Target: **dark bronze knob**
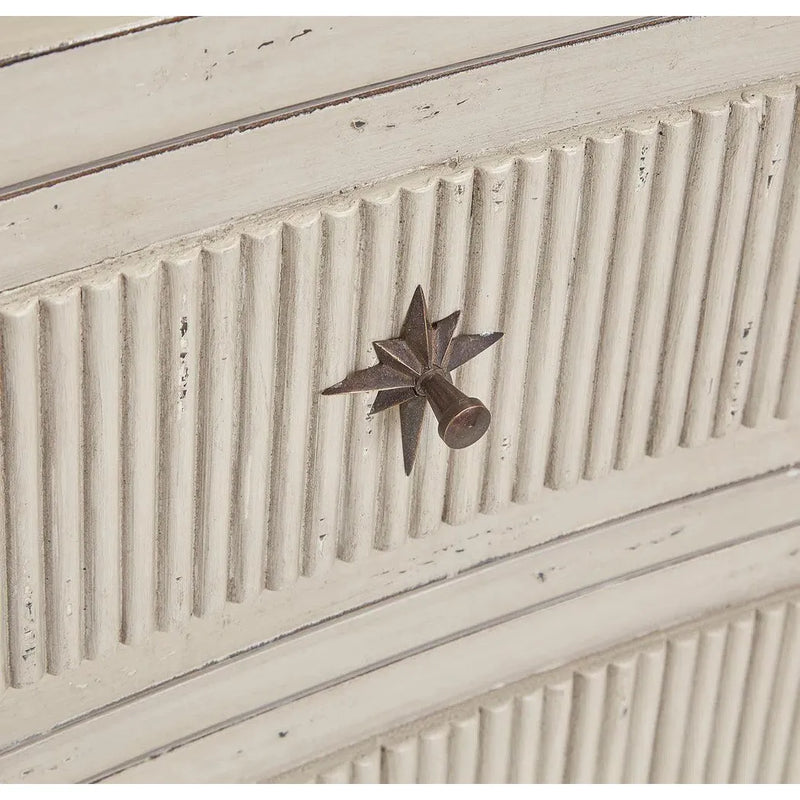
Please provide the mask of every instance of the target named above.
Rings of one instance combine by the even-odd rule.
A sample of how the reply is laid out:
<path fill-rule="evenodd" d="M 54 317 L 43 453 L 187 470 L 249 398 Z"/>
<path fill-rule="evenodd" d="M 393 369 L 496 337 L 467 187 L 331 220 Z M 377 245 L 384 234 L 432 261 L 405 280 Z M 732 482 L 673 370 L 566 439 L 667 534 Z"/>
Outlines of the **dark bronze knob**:
<path fill-rule="evenodd" d="M 477 442 L 487 432 L 492 414 L 478 398 L 468 397 L 453 385 L 448 376 L 441 368 L 433 368 L 422 375 L 418 381 L 419 388 L 427 399 L 439 423 L 438 434 L 447 446 L 453 449 L 461 449 Z"/>
<path fill-rule="evenodd" d="M 439 423 L 438 434 L 449 448 L 460 449 L 475 443 L 487 432 L 492 415 L 480 400 L 464 395 L 451 381 L 450 372 L 485 350 L 502 336 L 501 332 L 453 336 L 460 314 L 459 310 L 436 322 L 429 323 L 426 303 L 422 287 L 418 286 L 411 301 L 399 338 L 373 342 L 379 361 L 376 365 L 353 373 L 342 381 L 324 390 L 323 395 L 379 390 L 370 413 L 374 414 L 397 405 L 400 409 L 405 471 L 410 474 L 416 454 L 426 404 L 430 404 Z"/>

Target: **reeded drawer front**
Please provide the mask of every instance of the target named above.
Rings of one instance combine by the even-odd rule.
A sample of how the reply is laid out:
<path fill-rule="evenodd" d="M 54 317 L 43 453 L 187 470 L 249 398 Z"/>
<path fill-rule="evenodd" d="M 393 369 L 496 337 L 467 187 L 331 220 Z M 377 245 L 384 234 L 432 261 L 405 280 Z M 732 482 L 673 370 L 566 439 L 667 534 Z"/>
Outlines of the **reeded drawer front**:
<path fill-rule="evenodd" d="M 792 780 L 800 739 L 793 698 L 798 686 L 798 516 L 793 505 L 800 450 L 800 105 L 795 76 L 768 85 L 755 82 L 796 73 L 795 21 L 754 21 L 738 58 L 730 56 L 742 21 L 597 20 L 562 43 L 560 22 L 536 47 L 505 20 L 463 50 L 423 52 L 382 64 L 372 39 L 359 69 L 265 87 L 262 99 L 228 90 L 288 51 L 300 65 L 320 40 L 332 54 L 353 23 L 327 38 L 283 20 L 272 38 L 228 20 L 225 56 L 194 50 L 213 20 L 149 23 L 123 38 L 134 54 L 179 33 L 188 82 L 139 96 L 141 124 L 108 137 L 121 126 L 94 107 L 95 133 L 43 162 L 32 139 L 0 192 L 0 352 L 2 535 L 0 542 L 0 780 L 133 780 L 198 774 L 208 779 L 367 781 Z M 483 399 L 493 414 L 488 434 L 467 450 L 447 451 L 428 414 L 413 469 L 406 477 L 397 411 L 372 416 L 372 395 L 321 397 L 322 389 L 375 362 L 372 341 L 395 337 L 418 284 L 435 320 L 462 308 L 460 331 L 505 333 L 499 342 L 453 374 L 458 387 Z M 16 93 L 43 73 L 49 56 L 1 66 Z M 88 74 L 113 39 L 58 56 Z M 619 68 L 661 74 L 658 97 L 640 81 L 616 81 Z M 196 97 L 175 118 L 154 113 L 170 97 Z M 706 621 L 631 645 L 639 636 L 699 617 Z M 467 662 L 475 668 L 449 682 L 447 671 Z"/>
<path fill-rule="evenodd" d="M 679 448 L 709 447 L 745 426 L 757 428 L 800 413 L 800 331 L 797 308 L 800 153 L 794 87 L 666 115 L 661 121 L 565 139 L 509 158 L 410 179 L 264 221 L 248 221 L 157 255 L 148 253 L 5 293 L 2 299 L 2 392 L 7 553 L 5 671 L 9 686 L 24 686 L 115 650 L 118 641 L 137 646 L 191 621 L 293 586 L 301 576 L 324 576 L 337 559 L 359 562 L 428 534 L 519 503 L 536 505 L 545 487 L 559 492 L 618 470 L 635 474 L 646 457 L 660 458 Z M 447 453 L 428 421 L 413 474 L 405 478 L 396 415 L 368 416 L 370 396 L 319 399 L 320 389 L 374 361 L 370 341 L 394 335 L 416 284 L 427 288 L 433 315 L 442 316 L 462 306 L 468 330 L 504 330 L 504 340 L 455 374 L 464 386 L 488 387 L 495 419 L 487 437 L 466 451 Z"/>
<path fill-rule="evenodd" d="M 796 782 L 800 780 L 800 705 L 796 702 L 800 678 L 800 609 L 796 595 L 654 638 L 516 684 L 385 735 L 372 742 L 351 747 L 346 758 L 335 755 L 307 768 L 276 778 L 280 782 L 356 783 L 746 783 Z"/>

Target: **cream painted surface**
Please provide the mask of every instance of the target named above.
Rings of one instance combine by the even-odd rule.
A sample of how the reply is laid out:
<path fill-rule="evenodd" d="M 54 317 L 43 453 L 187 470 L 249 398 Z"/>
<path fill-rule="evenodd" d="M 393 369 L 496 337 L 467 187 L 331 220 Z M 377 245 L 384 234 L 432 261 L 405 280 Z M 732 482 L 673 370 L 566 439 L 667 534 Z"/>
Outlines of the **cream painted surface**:
<path fill-rule="evenodd" d="M 626 646 L 504 688 L 350 748 L 345 756 L 337 754 L 277 779 L 289 783 L 605 783 L 798 782 L 800 744 L 800 602 L 795 596 L 720 616 Z"/>
<path fill-rule="evenodd" d="M 710 447 L 741 427 L 743 418 L 769 423 L 791 405 L 791 380 L 773 379 L 770 391 L 746 392 L 758 355 L 792 366 L 797 357 L 787 323 L 798 314 L 796 305 L 755 302 L 748 264 L 766 281 L 779 212 L 795 202 L 790 190 L 800 171 L 793 85 L 732 103 L 715 104 L 642 128 L 570 138 L 500 162 L 481 162 L 458 173 L 369 190 L 355 201 L 317 205 L 262 224 L 246 222 L 191 243 L 6 293 L 0 301 L 6 494 L 9 683 L 22 687 L 123 644 L 142 645 L 158 630 L 179 630 L 191 618 L 220 614 L 227 602 L 250 603 L 264 590 L 283 591 L 301 578 L 327 574 L 336 559 L 359 562 L 436 531 L 518 503 L 535 504 L 545 487 L 562 491 L 620 468 L 635 474 L 646 457 L 663 457 L 681 445 Z M 456 374 L 459 385 L 471 392 L 486 387 L 496 419 L 487 437 L 469 450 L 448 453 L 434 437 L 432 415 L 424 431 L 424 454 L 410 479 L 403 476 L 396 414 L 369 417 L 370 396 L 320 398 L 320 390 L 353 367 L 373 363 L 370 341 L 392 335 L 416 283 L 426 285 L 436 317 L 462 306 L 466 329 L 506 331 L 503 343 Z M 742 182 L 733 156 L 724 171 L 723 154 L 741 133 L 741 116 L 759 129 L 749 155 L 754 184 Z M 729 256 L 728 220 L 708 210 L 732 201 L 751 210 L 742 231 L 744 267 Z M 723 324 L 700 304 L 710 262 L 729 286 Z M 765 453 L 764 470 L 800 459 L 792 438 L 786 447 Z M 774 262 L 773 280 L 797 284 L 796 265 L 783 259 Z M 763 304 L 765 317 L 785 335 L 765 348 L 759 335 Z M 763 178 L 775 155 L 787 164 Z M 695 490 L 720 483 L 710 474 Z M 120 614 L 108 604 L 120 591 Z"/>
<path fill-rule="evenodd" d="M 96 17 L 86 16 L 64 17 L 10 17 L 4 16 L 0 25 L 0 63 L 13 59 L 46 53 L 55 48 L 79 44 L 86 40 L 119 32 L 158 21 L 157 17 Z"/>
<path fill-rule="evenodd" d="M 176 780 L 202 777 L 206 780 L 249 780 L 296 765 L 309 758 L 508 681 L 514 680 L 682 620 L 700 617 L 714 609 L 797 585 L 800 523 L 796 501 L 799 470 L 791 468 L 770 476 L 666 505 L 604 525 L 585 529 L 470 569 L 309 628 L 147 692 L 30 741 L 0 757 L 0 777 L 5 780 L 81 780 L 118 773 L 128 761 L 138 764 L 127 777 L 138 780 Z M 447 545 L 436 556 L 440 570 L 453 559 Z M 24 693 L 8 699 L 25 715 Z M 527 525 L 531 533 L 539 526 L 535 520 Z"/>
<path fill-rule="evenodd" d="M 800 584 L 800 216 L 800 118 L 797 20 L 719 19 L 670 22 L 459 71 L 153 154 L 0 200 L 0 484 L 0 781 L 258 781 L 302 768 L 302 779 L 416 780 L 792 779 L 799 734 L 788 698 L 797 688 L 796 593 Z M 321 398 L 319 389 L 374 361 L 370 342 L 396 333 L 409 296 L 420 282 L 437 317 L 462 307 L 465 330 L 505 330 L 503 342 L 455 374 L 459 386 L 486 399 L 494 422 L 485 440 L 462 452 L 447 452 L 428 420 L 414 474 L 403 475 L 396 411 L 370 418 L 370 396 Z M 92 131 L 139 136 L 148 124 L 174 123 L 187 135 L 192 112 L 228 115 L 246 93 L 225 91 L 221 81 L 187 116 L 142 112 L 142 127 L 130 131 L 100 114 Z M 235 21 L 191 20 L 107 40 L 123 66 L 140 69 L 142 52 L 120 57 L 138 35 L 207 29 L 247 40 Z M 629 693 L 640 716 L 614 727 L 610 686 Z M 659 640 L 664 664 L 632 640 L 692 620 L 691 626 Z M 1 68 L 54 64 L 67 53 L 98 54 L 98 43 Z M 292 41 L 298 60 L 315 41 L 310 30 Z M 353 65 L 396 69 L 399 62 L 354 58 Z M 510 730 L 529 744 L 521 761 L 511 745 Z M 499 37 L 526 30 L 496 19 Z M 173 108 L 185 89 L 166 79 Z M 743 616 L 709 614 L 750 603 Z M 240 87 L 248 71 L 241 65 L 227 79 Z"/>
<path fill-rule="evenodd" d="M 0 67 L 0 95 L 15 99 L 3 112 L 5 129 L 0 146 L 0 187 L 5 187 L 220 125 L 404 77 L 625 22 L 631 17 L 341 17 L 249 17 L 193 18 L 156 26 L 37 59 Z M 0 33 L 0 63 L 4 42 Z"/>
<path fill-rule="evenodd" d="M 169 238 L 186 235 L 248 215 L 343 191 L 427 166 L 456 165 L 488 150 L 503 155 L 520 145 L 575 126 L 605 121 L 607 127 L 619 127 L 621 117 L 643 112 L 652 120 L 664 114 L 664 109 L 713 92 L 728 92 L 727 99 L 741 95 L 742 86 L 800 72 L 800 19 L 702 18 L 655 26 L 632 33 L 601 38 L 450 75 L 393 91 L 356 99 L 137 160 L 0 201 L 0 288 L 11 287 L 134 251 Z"/>

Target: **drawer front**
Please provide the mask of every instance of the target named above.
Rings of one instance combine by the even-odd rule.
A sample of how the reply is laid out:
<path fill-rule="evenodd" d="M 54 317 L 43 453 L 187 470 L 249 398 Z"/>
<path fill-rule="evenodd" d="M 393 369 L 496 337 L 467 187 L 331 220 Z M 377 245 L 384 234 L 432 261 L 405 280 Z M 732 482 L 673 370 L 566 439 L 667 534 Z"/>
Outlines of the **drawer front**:
<path fill-rule="evenodd" d="M 753 21 L 745 47 L 762 54 L 743 71 L 729 51 L 732 21 L 691 20 L 643 25 L 630 34 L 547 48 L 257 124 L 24 186 L 10 186 L 0 198 L 0 246 L 7 246 L 0 282 L 0 402 L 3 545 L 0 549 L 0 780 L 64 780 L 167 777 L 204 760 L 201 749 L 155 759 L 205 730 L 228 730 L 237 749 L 248 734 L 237 722 L 279 709 L 291 717 L 294 699 L 381 669 L 484 630 L 517 641 L 502 625 L 520 619 L 567 602 L 608 602 L 608 617 L 573 631 L 569 614 L 549 629 L 572 637 L 540 656 L 508 645 L 515 660 L 489 663 L 462 684 L 413 700 L 414 720 L 463 700 L 680 622 L 798 586 L 794 464 L 800 462 L 800 128 L 794 22 Z M 396 336 L 416 285 L 423 286 L 434 319 L 460 309 L 463 332 L 504 331 L 503 340 L 454 373 L 456 385 L 492 409 L 490 432 L 472 448 L 448 451 L 428 414 L 412 475 L 405 476 L 398 413 L 370 414 L 372 395 L 323 397 L 320 390 L 376 362 L 372 342 Z M 315 758 L 408 721 L 394 705 L 371 721 L 353 718 L 338 742 L 326 731 L 291 752 L 271 749 L 258 768 L 235 760 L 210 778 L 266 780 L 313 761 L 301 775 L 355 775 L 350 756 L 317 768 Z M 625 90 L 611 80 L 619 63 L 660 68 L 676 59 L 672 25 L 683 31 L 686 60 L 667 71 L 657 99 L 638 83 Z M 648 582 L 678 595 L 690 575 L 692 589 L 655 613 L 652 594 L 629 617 L 619 611 Z M 108 708 L 139 714 L 147 740 L 108 735 Z M 702 70 L 697 45 L 716 30 L 712 63 Z M 380 757 L 384 778 L 394 773 L 388 744 Z M 597 94 L 585 74 L 596 56 Z M 424 608 L 438 602 L 441 625 Z M 702 556 L 705 570 L 680 566 Z M 434 734 L 439 749 L 456 734 Z M 467 660 L 483 639 L 458 652 Z"/>

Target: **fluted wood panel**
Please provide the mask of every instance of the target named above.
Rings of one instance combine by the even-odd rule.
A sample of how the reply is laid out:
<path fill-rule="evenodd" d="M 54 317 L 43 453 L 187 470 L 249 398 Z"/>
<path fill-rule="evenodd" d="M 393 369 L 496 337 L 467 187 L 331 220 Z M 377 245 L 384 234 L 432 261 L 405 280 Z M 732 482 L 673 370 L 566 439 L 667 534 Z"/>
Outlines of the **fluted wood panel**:
<path fill-rule="evenodd" d="M 796 754 L 800 745 L 800 646 L 800 603 L 796 599 L 777 605 L 757 608 L 724 621 L 708 624 L 571 669 L 531 679 L 438 715 L 429 722 L 421 720 L 356 750 L 357 756 L 338 760 L 328 756 L 324 771 L 296 773 L 319 782 L 429 783 L 440 782 L 501 783 L 676 782 L 777 782 L 797 780 Z M 367 775 L 358 765 L 375 765 Z"/>
<path fill-rule="evenodd" d="M 252 220 L 156 258 L 146 255 L 7 293 L 0 297 L 4 565 L 3 680 L 19 687 L 109 652 L 119 642 L 137 645 L 159 630 L 178 630 L 188 620 L 328 572 L 335 560 L 360 561 L 376 549 L 401 548 L 407 540 L 538 496 L 544 486 L 561 490 L 672 450 L 800 412 L 800 305 L 797 300 L 800 128 L 793 87 L 586 137 L 575 131 L 562 141 L 514 156 L 370 189 L 354 200 L 319 204 L 257 226 Z M 423 284 L 435 317 L 462 307 L 465 331 L 505 330 L 503 342 L 455 373 L 462 389 L 485 398 L 495 414 L 489 435 L 472 449 L 447 453 L 429 414 L 414 475 L 404 478 L 397 413 L 369 416 L 369 395 L 320 398 L 319 391 L 351 370 L 374 363 L 371 341 L 395 335 L 413 288 Z M 541 698 L 542 725 L 552 728 L 539 776 L 587 775 L 587 764 L 558 749 L 565 726 L 563 690 L 552 687 Z M 658 730 L 664 742 L 654 774 L 697 773 L 697 764 L 674 755 L 685 724 L 700 742 L 707 740 L 709 719 L 682 711 Z M 580 682 L 581 731 L 598 723 L 600 688 Z M 667 654 L 665 680 L 679 692 L 691 660 L 680 648 Z M 700 649 L 704 680 L 713 674 L 715 653 Z M 609 776 L 624 774 L 619 748 L 609 755 Z M 481 729 L 494 730 L 505 711 L 483 719 Z M 404 774 L 411 768 L 399 754 L 389 767 Z M 602 738 L 585 746 L 605 753 L 613 743 Z M 495 775 L 497 753 L 480 769 Z"/>

